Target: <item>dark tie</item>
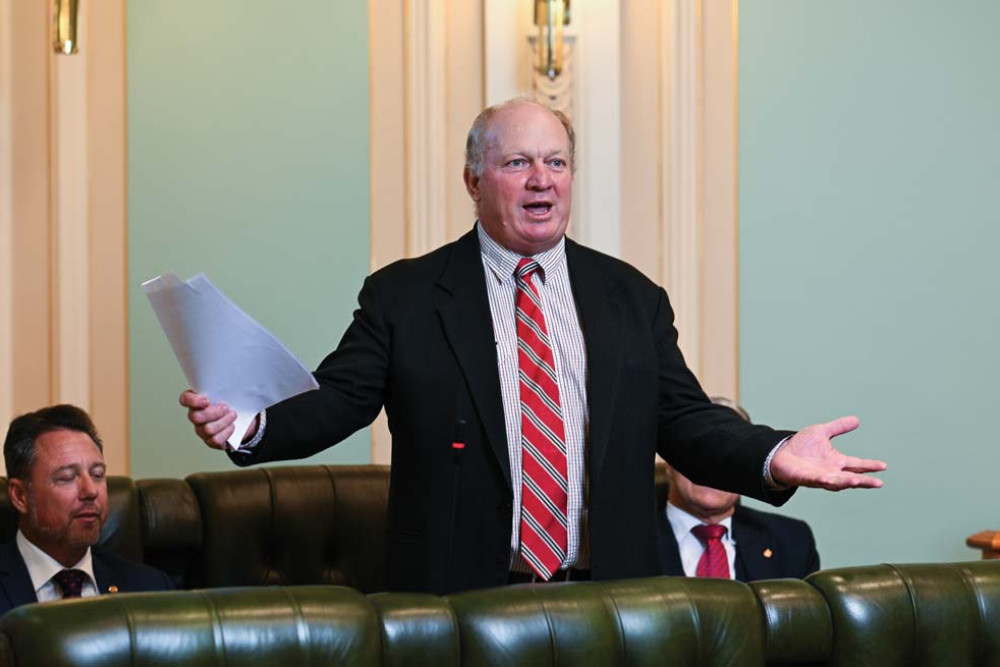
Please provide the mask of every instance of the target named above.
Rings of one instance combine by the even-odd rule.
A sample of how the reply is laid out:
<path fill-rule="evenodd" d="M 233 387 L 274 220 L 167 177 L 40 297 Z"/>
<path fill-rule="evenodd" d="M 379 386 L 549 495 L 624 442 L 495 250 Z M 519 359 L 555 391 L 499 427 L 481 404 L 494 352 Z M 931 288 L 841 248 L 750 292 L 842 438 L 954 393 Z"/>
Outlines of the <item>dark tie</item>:
<path fill-rule="evenodd" d="M 84 583 L 88 580 L 88 575 L 83 571 L 76 569 L 63 569 L 51 578 L 59 587 L 62 591 L 62 598 L 72 598 L 81 597 L 82 587 Z"/>
<path fill-rule="evenodd" d="M 698 563 L 696 573 L 698 577 L 730 578 L 730 574 L 727 554 L 721 539 L 727 531 L 726 527 L 719 525 L 699 525 L 692 528 L 692 532 L 701 542 L 706 547 Z"/>
<path fill-rule="evenodd" d="M 521 416 L 522 484 L 520 533 L 521 554 L 541 580 L 548 580 L 561 565 L 567 551 L 567 465 L 563 418 L 552 350 L 538 292 L 530 277 L 541 268 L 531 259 L 521 259 L 515 274 L 517 288 L 515 297 Z"/>

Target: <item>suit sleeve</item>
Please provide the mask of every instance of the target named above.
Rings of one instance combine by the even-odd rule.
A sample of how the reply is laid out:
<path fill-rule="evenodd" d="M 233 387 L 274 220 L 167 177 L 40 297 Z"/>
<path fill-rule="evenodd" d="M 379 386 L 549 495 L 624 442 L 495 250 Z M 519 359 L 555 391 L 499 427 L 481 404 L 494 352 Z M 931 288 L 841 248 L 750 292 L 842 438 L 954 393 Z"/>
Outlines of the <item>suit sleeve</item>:
<path fill-rule="evenodd" d="M 659 367 L 659 416 L 658 450 L 661 456 L 696 483 L 730 491 L 775 504 L 783 504 L 791 495 L 792 491 L 776 492 L 765 488 L 763 480 L 763 465 L 768 454 L 781 440 L 793 434 L 746 422 L 728 408 L 712 404 L 687 366 L 677 344 L 678 335 L 674 323 L 674 315 L 665 291 L 658 289 L 653 319 L 653 328 Z"/>

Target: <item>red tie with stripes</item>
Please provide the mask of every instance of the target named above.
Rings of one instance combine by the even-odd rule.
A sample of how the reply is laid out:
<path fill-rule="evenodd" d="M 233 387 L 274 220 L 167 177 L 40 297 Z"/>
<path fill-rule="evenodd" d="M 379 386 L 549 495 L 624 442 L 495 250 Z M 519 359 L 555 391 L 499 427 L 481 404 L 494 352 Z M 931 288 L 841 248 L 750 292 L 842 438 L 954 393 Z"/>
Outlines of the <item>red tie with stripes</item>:
<path fill-rule="evenodd" d="M 541 268 L 536 261 L 524 258 L 519 262 L 515 275 L 517 288 L 515 297 L 520 389 L 522 461 L 522 486 L 520 531 L 521 555 L 541 579 L 548 580 L 564 560 L 567 548 L 567 467 L 563 418 L 552 350 L 538 292 L 530 277 Z"/>
<path fill-rule="evenodd" d="M 706 548 L 697 564 L 697 577 L 730 578 L 728 558 L 726 551 L 721 539 L 727 531 L 726 527 L 719 525 L 699 525 L 692 528 L 692 532 Z"/>

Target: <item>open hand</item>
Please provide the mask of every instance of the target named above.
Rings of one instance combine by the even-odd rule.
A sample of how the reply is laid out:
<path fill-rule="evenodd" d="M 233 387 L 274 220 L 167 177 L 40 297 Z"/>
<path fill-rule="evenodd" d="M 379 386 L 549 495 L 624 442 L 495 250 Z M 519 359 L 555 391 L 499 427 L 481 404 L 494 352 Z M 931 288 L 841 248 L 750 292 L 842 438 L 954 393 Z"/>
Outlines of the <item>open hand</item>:
<path fill-rule="evenodd" d="M 804 428 L 791 437 L 777 452 L 771 462 L 771 473 L 775 482 L 784 486 L 801 486 L 821 488 L 836 491 L 852 488 L 880 488 L 883 480 L 865 474 L 885 470 L 888 466 L 882 461 L 844 455 L 832 446 L 832 438 L 854 430 L 859 426 L 859 420 L 852 416 Z"/>

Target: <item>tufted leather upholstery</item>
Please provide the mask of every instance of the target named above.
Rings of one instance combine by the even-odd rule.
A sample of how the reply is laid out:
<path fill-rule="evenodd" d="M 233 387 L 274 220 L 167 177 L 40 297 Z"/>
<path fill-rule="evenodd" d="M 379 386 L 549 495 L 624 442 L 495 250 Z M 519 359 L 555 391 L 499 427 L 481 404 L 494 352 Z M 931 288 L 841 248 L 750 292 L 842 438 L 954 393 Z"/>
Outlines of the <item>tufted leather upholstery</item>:
<path fill-rule="evenodd" d="M 324 584 L 349 585 L 366 593 L 385 589 L 385 535 L 389 475 L 386 466 L 302 466 L 251 469 L 192 475 L 187 479 L 201 512 L 203 525 L 201 585 L 208 586 Z"/>
<path fill-rule="evenodd" d="M 385 589 L 385 530 L 389 477 L 387 466 L 364 465 L 360 466 L 310 466 L 262 468 L 196 474 L 185 479 L 148 479 L 135 482 L 126 476 L 109 476 L 109 515 L 98 546 L 167 571 L 177 588 L 191 588 L 258 585 L 340 584 L 371 592 Z M 17 513 L 8 500 L 6 479 L 0 477 L 0 542 L 13 539 L 17 529 Z"/>
<path fill-rule="evenodd" d="M 577 665 L 888 665 L 1000 665 L 1000 561 L 925 565 L 883 565 L 818 572 L 805 581 L 740 582 L 660 577 L 625 581 L 519 586 L 442 596 L 384 593 L 368 595 L 337 586 L 268 587 L 109 596 L 20 607 L 0 620 L 0 664 L 125 665 L 230 664 L 265 665 L 385 664 L 490 665 L 568 664 Z"/>

